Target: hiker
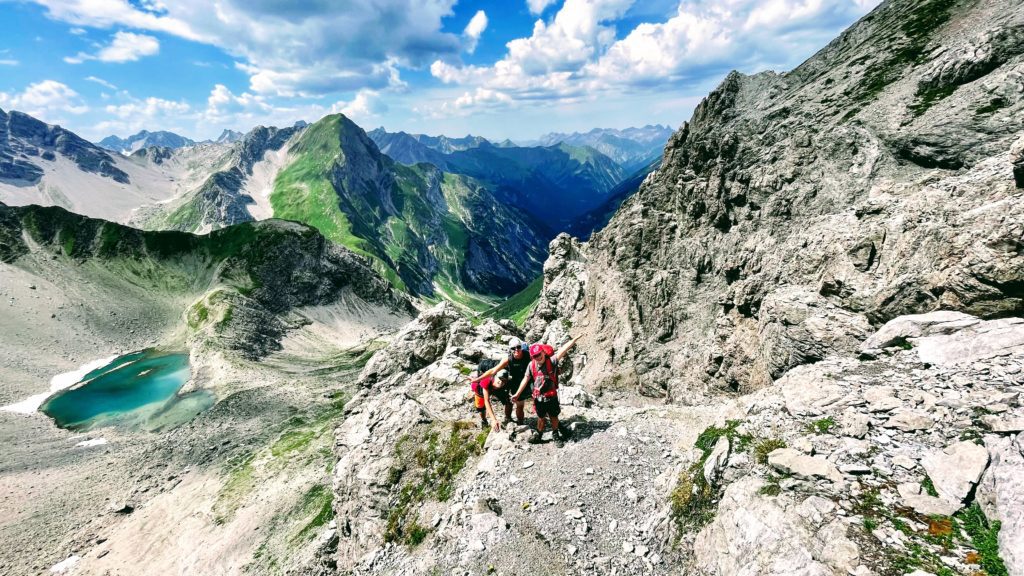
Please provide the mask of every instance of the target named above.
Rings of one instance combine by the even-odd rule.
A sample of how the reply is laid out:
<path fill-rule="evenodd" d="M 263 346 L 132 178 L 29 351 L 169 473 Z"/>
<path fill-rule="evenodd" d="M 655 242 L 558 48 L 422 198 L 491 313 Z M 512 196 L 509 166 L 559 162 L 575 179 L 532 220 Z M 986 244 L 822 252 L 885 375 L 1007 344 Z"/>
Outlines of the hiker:
<path fill-rule="evenodd" d="M 490 418 L 491 426 L 494 431 L 498 431 L 502 428 L 493 410 L 493 400 L 500 401 L 504 408 L 504 424 L 511 422 L 512 404 L 510 397 L 511 382 L 508 371 L 503 369 L 497 372 L 496 376 L 483 378 L 472 383 L 475 399 L 475 406 L 481 418 L 481 428 L 486 429 L 488 425 L 488 417 Z"/>
<path fill-rule="evenodd" d="M 560 448 L 564 441 L 570 437 L 571 433 L 560 427 L 558 417 L 560 413 L 560 406 L 558 396 L 558 364 L 565 356 L 568 351 L 581 337 L 577 335 L 555 353 L 550 345 L 535 343 L 529 347 L 531 361 L 528 370 L 516 392 L 512 396 L 513 401 L 517 401 L 523 394 L 528 384 L 531 384 L 531 392 L 534 402 L 534 408 L 537 415 L 537 435 L 530 439 L 530 443 L 539 443 L 545 427 L 545 419 L 551 420 L 552 438 Z"/>
<path fill-rule="evenodd" d="M 470 382 L 492 376 L 502 370 L 507 370 L 510 378 L 510 384 L 513 386 L 524 378 L 530 363 L 527 345 L 518 338 L 512 337 L 508 343 L 508 353 L 506 357 L 487 370 L 481 372 L 479 376 Z M 524 423 L 524 414 L 525 398 L 514 401 L 516 417 L 514 421 L 518 426 Z"/>

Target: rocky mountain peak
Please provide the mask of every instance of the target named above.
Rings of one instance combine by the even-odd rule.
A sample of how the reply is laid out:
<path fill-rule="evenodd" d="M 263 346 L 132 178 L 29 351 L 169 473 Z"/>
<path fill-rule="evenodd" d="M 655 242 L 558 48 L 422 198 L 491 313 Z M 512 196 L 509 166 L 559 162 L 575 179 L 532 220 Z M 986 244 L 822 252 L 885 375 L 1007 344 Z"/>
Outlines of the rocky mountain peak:
<path fill-rule="evenodd" d="M 801 66 L 789 73 L 729 74 L 667 143 L 662 164 L 623 205 L 607 227 L 578 249 L 580 263 L 572 274 L 547 272 L 534 332 L 544 334 L 565 321 L 589 334 L 587 372 L 599 386 L 625 386 L 685 403 L 707 388 L 749 390 L 763 386 L 789 368 L 847 350 L 871 328 L 899 315 L 948 308 L 988 317 L 1020 313 L 1024 304 L 1018 236 L 1024 223 L 1013 173 L 1018 157 L 1010 153 L 1019 128 L 1007 120 L 1021 113 L 1024 102 L 1018 89 L 1023 44 L 1005 39 L 1019 37 L 1024 11 L 1018 3 L 907 0 L 886 2 Z"/>
<path fill-rule="evenodd" d="M 102 175 L 120 183 L 129 183 L 129 175 L 116 166 L 115 161 L 107 152 L 59 126 L 47 124 L 27 114 L 17 111 L 5 112 L 0 109 L 0 181 L 38 183 L 44 175 L 43 163 L 52 163 L 60 156 L 72 161 L 81 170 Z"/>

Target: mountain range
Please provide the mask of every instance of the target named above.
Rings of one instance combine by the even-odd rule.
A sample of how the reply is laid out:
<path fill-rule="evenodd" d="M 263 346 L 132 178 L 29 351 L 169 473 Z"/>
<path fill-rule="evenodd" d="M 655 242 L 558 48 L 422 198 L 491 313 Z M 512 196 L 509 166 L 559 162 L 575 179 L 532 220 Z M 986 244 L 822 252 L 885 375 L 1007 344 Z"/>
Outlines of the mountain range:
<path fill-rule="evenodd" d="M 5 178 L 0 179 L 0 199 L 10 204 L 54 204 L 86 215 L 158 230 L 170 229 L 198 233 L 272 217 L 284 217 L 312 224 L 328 237 L 371 259 L 377 270 L 409 293 L 428 298 L 445 297 L 472 308 L 485 309 L 494 297 L 508 296 L 527 286 L 539 273 L 547 242 L 562 230 L 588 235 L 587 226 L 600 220 L 584 214 L 606 213 L 636 188 L 643 175 L 626 178 L 620 165 L 591 147 L 560 144 L 530 147 L 495 145 L 480 137 L 449 138 L 374 131 L 367 133 L 343 116 L 330 116 L 309 126 L 302 122 L 288 128 L 258 127 L 243 135 L 226 130 L 217 141 L 197 143 L 167 132 L 143 132 L 126 139 L 104 139 L 118 154 L 87 142 L 59 127 L 49 126 L 14 111 L 6 115 Z"/>
<path fill-rule="evenodd" d="M 655 155 L 631 170 L 591 144 L 557 141 L 535 146 L 453 143 L 362 129 L 341 113 L 287 128 L 257 127 L 235 142 L 113 153 L 19 112 L 0 112 L 0 435 L 2 500 L 0 565 L 11 574 L 219 573 L 274 574 L 508 574 L 766 576 L 1024 576 L 1024 129 L 1024 4 L 1016 0 L 886 0 L 792 71 L 727 74 Z M 174 351 L 187 360 L 179 394 L 203 391 L 211 401 L 176 426 L 141 432 L 118 424 L 68 431 L 30 402 L 94 387 L 103 366 L 123 369 L 123 351 Z M 503 419 L 497 402 L 480 415 L 468 378 L 482 359 L 505 359 L 514 339 L 566 347 L 557 367 L 558 429 L 527 411 L 524 423 Z M 101 400 L 152 383 L 148 369 Z M 405 162 L 381 151 L 426 157 Z"/>
<path fill-rule="evenodd" d="M 443 170 L 472 177 L 488 184 L 503 202 L 519 207 L 554 232 L 567 231 L 579 216 L 600 206 L 609 191 L 623 179 L 624 171 L 620 165 L 595 149 L 564 144 L 524 147 L 509 144 L 495 145 L 484 139 L 473 138 L 474 145 L 446 153 L 428 144 L 427 137 L 402 133 L 389 133 L 379 128 L 369 133 L 380 149 L 403 164 L 429 163 Z"/>
<path fill-rule="evenodd" d="M 670 126 L 658 125 L 645 125 L 647 126 L 622 129 L 611 129 L 597 128 L 585 133 L 549 133 L 542 136 L 535 142 L 525 143 L 523 145 L 532 145 L 549 146 L 561 143 L 579 147 L 588 146 L 597 150 L 621 165 L 625 172 L 631 173 L 642 168 L 659 157 L 665 143 L 674 131 Z"/>
<path fill-rule="evenodd" d="M 154 147 L 161 147 L 175 149 L 195 145 L 197 142 L 169 131 L 151 131 L 143 130 L 135 134 L 122 139 L 113 135 L 106 137 L 98 142 L 99 146 L 112 151 L 128 155 L 145 148 Z"/>

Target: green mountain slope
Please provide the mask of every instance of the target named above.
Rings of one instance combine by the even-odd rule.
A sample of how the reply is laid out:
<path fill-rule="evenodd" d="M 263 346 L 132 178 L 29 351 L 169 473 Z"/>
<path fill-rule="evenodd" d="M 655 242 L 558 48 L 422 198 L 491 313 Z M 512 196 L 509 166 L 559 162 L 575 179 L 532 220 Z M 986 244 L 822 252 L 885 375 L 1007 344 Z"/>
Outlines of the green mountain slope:
<path fill-rule="evenodd" d="M 472 308 L 486 307 L 489 301 L 474 296 L 478 294 L 513 294 L 530 282 L 540 270 L 546 244 L 522 214 L 501 205 L 480 182 L 465 176 L 447 174 L 431 165 L 404 166 L 383 155 L 362 129 L 342 115 L 331 115 L 308 127 L 289 149 L 290 162 L 277 176 L 270 199 L 276 217 L 307 223 L 321 231 L 326 237 L 374 260 L 374 268 L 403 290 L 429 299 L 442 295 Z"/>
<path fill-rule="evenodd" d="M 366 260 L 325 239 L 315 229 L 292 222 L 272 220 L 234 225 L 202 236 L 176 231 L 143 231 L 107 221 L 81 216 L 56 207 L 8 207 L 0 202 L 0 262 L 19 266 L 40 259 L 65 270 L 68 277 L 87 277 L 97 284 L 111 287 L 113 293 L 138 293 L 188 307 L 180 312 L 190 337 L 235 350 L 245 357 L 257 359 L 276 348 L 287 326 L 281 315 L 296 307 L 335 303 L 344 293 L 402 314 L 413 314 L 412 305 L 371 270 Z"/>

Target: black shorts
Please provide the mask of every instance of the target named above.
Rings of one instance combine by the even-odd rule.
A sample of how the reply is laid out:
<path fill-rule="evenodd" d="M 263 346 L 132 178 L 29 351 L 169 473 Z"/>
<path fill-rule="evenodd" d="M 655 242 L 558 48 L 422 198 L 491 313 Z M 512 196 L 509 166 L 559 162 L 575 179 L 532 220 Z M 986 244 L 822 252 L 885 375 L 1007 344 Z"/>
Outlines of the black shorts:
<path fill-rule="evenodd" d="M 543 399 L 534 399 L 534 406 L 537 417 L 540 418 L 557 417 L 560 413 L 560 404 L 557 396 Z"/>

